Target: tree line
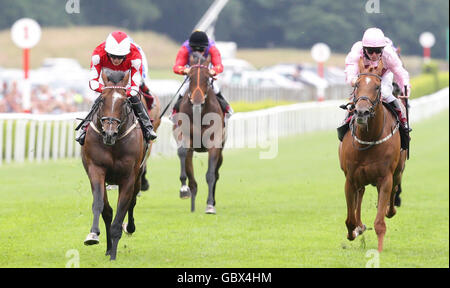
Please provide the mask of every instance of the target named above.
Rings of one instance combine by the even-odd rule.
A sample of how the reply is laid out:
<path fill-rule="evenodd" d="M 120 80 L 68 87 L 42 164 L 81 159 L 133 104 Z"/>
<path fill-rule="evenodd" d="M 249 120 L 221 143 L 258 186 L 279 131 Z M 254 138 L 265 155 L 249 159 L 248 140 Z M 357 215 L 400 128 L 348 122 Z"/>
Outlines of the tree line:
<path fill-rule="evenodd" d="M 325 42 L 336 52 L 347 52 L 353 43 L 361 39 L 363 33 L 366 28 L 375 26 L 383 29 L 396 45 L 401 46 L 403 54 L 421 55 L 422 51 L 418 38 L 421 32 L 428 31 L 433 32 L 437 40 L 432 52 L 434 57 L 445 58 L 447 53 L 446 47 L 449 22 L 449 3 L 445 0 L 409 0 L 405 1 L 389 0 L 230 0 L 220 15 L 216 25 L 216 39 L 224 41 L 235 41 L 239 47 L 291 47 L 308 49 L 317 42 Z M 195 25 L 214 0 L 130 0 L 126 1 L 120 0 L 0 0 L 0 29 L 9 29 L 14 21 L 22 17 L 34 18 L 43 26 L 69 26 L 108 25 L 122 27 L 132 30 L 152 30 L 167 35 L 176 41 L 180 42 L 187 38 Z M 80 8 L 66 11 L 68 1 L 72 8 Z"/>

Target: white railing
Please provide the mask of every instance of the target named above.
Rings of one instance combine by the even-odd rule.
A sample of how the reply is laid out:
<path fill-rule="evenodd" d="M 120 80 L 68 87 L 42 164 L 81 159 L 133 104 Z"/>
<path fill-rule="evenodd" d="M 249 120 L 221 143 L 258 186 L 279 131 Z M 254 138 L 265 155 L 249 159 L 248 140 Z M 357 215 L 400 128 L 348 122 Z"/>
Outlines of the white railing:
<path fill-rule="evenodd" d="M 266 146 L 271 141 L 278 138 L 313 131 L 335 129 L 343 119 L 345 111 L 337 107 L 346 100 L 332 100 L 321 102 L 309 102 L 271 108 L 257 111 L 241 113 L 235 113 L 228 123 L 226 148 L 249 148 Z M 62 158 L 80 157 L 80 145 L 74 141 L 75 135 L 74 129 L 79 122 L 76 118 L 83 118 L 86 112 L 55 115 L 6 114 L 0 114 L 0 164 L 14 162 L 54 160 Z M 414 123 L 433 115 L 449 107 L 449 87 L 434 94 L 410 101 L 410 122 Z M 164 155 L 171 156 L 176 154 L 176 145 L 172 135 L 172 122 L 164 116 L 158 131 L 158 138 L 153 147 L 152 156 Z"/>

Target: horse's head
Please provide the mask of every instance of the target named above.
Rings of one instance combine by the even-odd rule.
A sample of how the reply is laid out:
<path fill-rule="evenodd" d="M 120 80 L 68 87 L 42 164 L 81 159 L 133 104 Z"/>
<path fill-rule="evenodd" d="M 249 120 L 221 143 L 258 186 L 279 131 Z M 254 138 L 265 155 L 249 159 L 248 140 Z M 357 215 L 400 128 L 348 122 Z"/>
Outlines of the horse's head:
<path fill-rule="evenodd" d="M 375 117 L 375 111 L 378 105 L 381 101 L 381 77 L 383 68 L 383 64 L 381 60 L 379 62 L 377 67 L 373 67 L 365 68 L 362 58 L 359 63 L 359 68 L 360 74 L 358 75 L 358 79 L 355 85 L 355 90 L 353 96 L 353 102 L 355 106 L 355 110 L 356 120 L 357 124 L 362 125 L 367 125 L 369 118 Z"/>
<path fill-rule="evenodd" d="M 204 104 L 208 91 L 211 87 L 209 80 L 210 76 L 209 71 L 210 55 L 206 58 L 199 52 L 194 51 L 192 54 L 189 61 L 190 69 L 188 76 L 190 78 L 189 91 L 189 96 L 190 102 L 194 105 L 199 105 Z"/>
<path fill-rule="evenodd" d="M 102 97 L 102 103 L 98 114 L 98 118 L 101 123 L 101 133 L 103 137 L 103 143 L 110 146 L 114 145 L 117 139 L 119 131 L 123 124 L 123 115 L 126 110 L 127 99 L 125 86 L 127 85 L 129 78 L 129 73 L 117 72 L 113 72 L 111 73 L 102 73 L 102 79 L 105 84 L 104 89 L 101 95 Z"/>

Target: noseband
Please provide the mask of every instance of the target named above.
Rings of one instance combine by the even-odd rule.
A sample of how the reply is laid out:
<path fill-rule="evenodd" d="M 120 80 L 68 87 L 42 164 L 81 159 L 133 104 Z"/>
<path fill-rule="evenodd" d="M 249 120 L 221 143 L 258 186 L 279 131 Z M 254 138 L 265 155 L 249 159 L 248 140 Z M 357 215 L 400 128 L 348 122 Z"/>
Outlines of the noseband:
<path fill-rule="evenodd" d="M 122 121 L 122 120 L 115 117 L 101 117 L 100 120 L 102 124 L 107 120 L 106 124 L 113 124 L 115 121 L 118 125 L 117 129 L 119 132 L 125 122 Z M 136 127 L 138 120 L 136 119 L 135 123 L 120 137 L 119 136 L 118 141 L 126 136 Z M 128 88 L 121 86 L 106 86 L 108 87 L 103 87 L 102 90 L 109 89 L 119 89 L 130 90 L 130 88 Z M 98 134 L 102 134 L 103 130 L 103 124 L 102 127 L 102 131 L 98 131 L 97 126 L 96 128 L 94 124 L 93 126 L 91 121 L 91 126 Z M 127 99 L 125 103 L 124 101 L 124 105 L 126 103 L 129 101 Z M 101 103 L 103 103 L 103 99 L 102 98 Z"/>
<path fill-rule="evenodd" d="M 380 134 L 376 139 L 380 140 L 373 141 L 364 141 L 357 138 L 355 131 L 355 127 L 353 123 L 354 117 L 350 123 L 350 129 L 354 140 L 360 144 L 365 145 L 369 145 L 361 148 L 360 147 L 356 147 L 354 142 L 352 142 L 353 147 L 359 151 L 363 151 L 368 149 L 374 146 L 385 142 L 391 138 L 399 129 L 399 125 L 398 121 L 393 129 L 391 127 L 391 133 L 382 139 L 380 139 L 381 137 L 383 133 L 386 122 L 386 116 L 384 113 L 383 118 L 383 125 Z M 375 101 L 372 101 L 368 96 L 363 96 L 356 98 L 356 91 L 358 87 L 356 85 L 354 91 L 352 92 L 353 96 L 353 108 L 359 100 L 364 100 L 370 102 L 372 106 L 369 108 L 370 116 L 371 118 L 375 116 L 375 110 L 376 106 L 380 103 L 381 99 L 381 90 L 379 87 Z M 375 77 L 381 81 L 382 77 L 376 74 L 372 73 L 358 73 L 358 80 L 362 76 L 371 76 Z"/>

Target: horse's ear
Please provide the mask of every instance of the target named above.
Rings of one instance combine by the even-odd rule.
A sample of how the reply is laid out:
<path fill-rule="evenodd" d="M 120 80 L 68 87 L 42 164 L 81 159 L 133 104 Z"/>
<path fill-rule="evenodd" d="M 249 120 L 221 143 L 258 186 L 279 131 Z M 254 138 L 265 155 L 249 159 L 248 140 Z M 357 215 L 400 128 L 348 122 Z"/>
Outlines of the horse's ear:
<path fill-rule="evenodd" d="M 375 73 L 380 76 L 382 75 L 382 72 L 384 67 L 382 59 L 380 59 L 378 63 L 377 69 L 376 69 Z"/>
<path fill-rule="evenodd" d="M 102 68 L 101 75 L 102 79 L 105 86 L 107 86 L 107 84 L 109 81 L 107 76 L 104 70 Z"/>
<path fill-rule="evenodd" d="M 359 68 L 359 73 L 363 73 L 365 70 L 365 66 L 363 58 L 361 57 L 358 64 Z"/>

